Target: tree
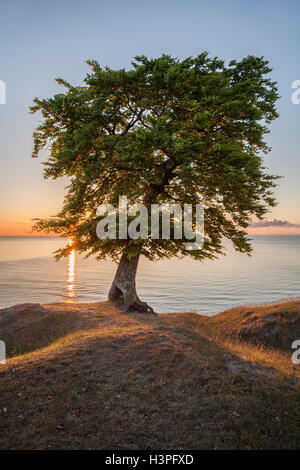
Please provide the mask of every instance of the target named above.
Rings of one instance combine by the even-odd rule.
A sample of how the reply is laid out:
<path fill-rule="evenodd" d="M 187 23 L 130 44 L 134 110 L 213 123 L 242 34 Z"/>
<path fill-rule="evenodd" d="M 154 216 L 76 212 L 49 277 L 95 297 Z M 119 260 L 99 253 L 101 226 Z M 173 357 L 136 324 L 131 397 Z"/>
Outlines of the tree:
<path fill-rule="evenodd" d="M 275 106 L 278 97 L 276 84 L 268 76 L 271 70 L 267 61 L 262 58 L 249 56 L 240 61 L 231 61 L 227 67 L 222 60 L 204 54 L 182 60 L 165 55 L 154 60 L 144 56 L 136 57 L 130 70 L 103 68 L 95 61 L 88 61 L 91 71 L 84 80 L 84 85 L 75 87 L 60 78 L 56 81 L 65 87 L 65 92 L 48 99 L 35 99 L 30 112 L 41 112 L 43 120 L 34 133 L 34 158 L 45 145 L 50 145 L 50 155 L 45 164 L 44 176 L 48 178 L 69 177 L 70 181 L 62 209 L 55 220 L 41 220 L 34 228 L 45 231 L 53 231 L 64 237 L 71 237 L 77 250 L 101 259 L 109 257 L 120 262 L 109 294 L 109 299 L 121 303 L 125 310 L 134 309 L 151 312 L 152 308 L 138 298 L 135 285 L 136 273 L 140 254 L 151 260 L 187 255 L 197 260 L 212 259 L 224 253 L 224 238 L 230 239 L 237 251 L 250 254 L 252 249 L 246 230 L 253 216 L 262 219 L 269 209 L 276 204 L 272 192 L 277 177 L 268 174 L 263 165 L 263 156 L 270 150 L 264 139 L 271 121 L 278 116 Z M 184 240 L 174 239 L 131 239 L 99 240 L 96 234 L 96 226 L 100 219 L 96 211 L 100 204 L 108 203 L 118 206 L 119 195 L 127 196 L 129 203 L 142 202 L 148 207 L 153 203 L 203 204 L 205 208 L 205 238 L 202 250 L 186 251 Z M 70 246 L 57 251 L 57 257 L 67 255 Z"/>

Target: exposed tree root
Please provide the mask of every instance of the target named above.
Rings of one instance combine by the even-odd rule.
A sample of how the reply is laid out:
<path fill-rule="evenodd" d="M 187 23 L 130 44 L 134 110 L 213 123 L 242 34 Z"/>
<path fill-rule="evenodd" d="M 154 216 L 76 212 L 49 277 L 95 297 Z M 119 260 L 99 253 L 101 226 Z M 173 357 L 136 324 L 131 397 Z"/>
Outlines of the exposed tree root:
<path fill-rule="evenodd" d="M 145 302 L 140 301 L 142 300 L 137 299 L 137 300 L 130 304 L 127 309 L 126 311 L 128 312 L 131 311 L 136 311 L 153 314 L 156 315 L 152 307 Z"/>
<path fill-rule="evenodd" d="M 108 299 L 120 307 L 124 312 L 135 311 L 153 314 L 155 314 L 153 308 L 146 303 L 140 300 L 137 294 L 135 280 L 137 267 L 139 259 L 139 255 L 129 259 L 123 254 L 121 257 L 119 265 L 113 282 L 108 295 Z"/>

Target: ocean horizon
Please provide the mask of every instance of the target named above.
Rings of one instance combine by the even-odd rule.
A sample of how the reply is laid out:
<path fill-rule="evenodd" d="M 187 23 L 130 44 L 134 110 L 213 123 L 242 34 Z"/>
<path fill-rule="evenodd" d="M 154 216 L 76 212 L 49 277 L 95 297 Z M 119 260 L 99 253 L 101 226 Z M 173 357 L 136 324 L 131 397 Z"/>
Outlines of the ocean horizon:
<path fill-rule="evenodd" d="M 258 235 L 251 237 L 253 244 L 253 253 L 251 257 L 235 252 L 229 243 L 225 243 L 228 255 L 215 260 L 201 263 L 188 258 L 165 260 L 152 263 L 142 257 L 137 274 L 137 287 L 140 298 L 146 301 L 159 313 L 187 311 L 194 311 L 200 314 L 211 315 L 236 306 L 274 302 L 299 297 L 300 262 L 300 235 Z M 54 251 L 65 244 L 65 240 L 55 236 L 1 236 L 0 241 L 0 309 L 17 304 L 31 302 L 43 303 L 62 302 L 99 302 L 107 300 L 107 294 L 117 266 L 113 261 L 97 261 L 94 257 L 86 258 L 74 252 L 57 262 L 52 255 Z"/>

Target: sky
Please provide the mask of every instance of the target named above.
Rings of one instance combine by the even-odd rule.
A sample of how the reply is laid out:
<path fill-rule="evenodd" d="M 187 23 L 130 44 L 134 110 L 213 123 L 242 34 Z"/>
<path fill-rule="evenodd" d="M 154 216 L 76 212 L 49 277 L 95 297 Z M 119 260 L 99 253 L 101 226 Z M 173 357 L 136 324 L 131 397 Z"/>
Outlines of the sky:
<path fill-rule="evenodd" d="M 279 203 L 267 217 L 269 222 L 251 228 L 249 232 L 253 234 L 300 234 L 300 216 L 299 209 L 300 191 L 299 140 L 300 104 L 292 104 L 292 82 L 300 79 L 299 45 L 300 41 L 300 0 L 288 0 L 284 2 L 276 0 L 150 0 L 104 1 L 89 0 L 83 1 L 71 0 L 44 2 L 33 0 L 2 0 L 0 6 L 0 80 L 6 84 L 6 104 L 0 104 L 0 236 L 21 235 L 33 235 L 31 228 L 35 218 L 45 218 L 56 214 L 61 206 L 67 181 L 44 180 L 42 162 L 48 153 L 38 159 L 31 158 L 33 140 L 32 133 L 40 120 L 39 116 L 29 114 L 29 109 L 35 96 L 45 98 L 63 90 L 53 79 L 61 77 L 74 85 L 80 85 L 89 69 L 85 61 L 89 59 L 96 59 L 103 66 L 108 65 L 113 68 L 129 67 L 134 56 L 143 54 L 152 57 L 157 57 L 164 53 L 181 58 L 197 55 L 205 50 L 212 56 L 218 56 L 226 61 L 250 55 L 263 56 L 269 60 L 273 69 L 272 78 L 278 82 L 280 98 L 277 108 L 281 117 L 271 124 L 271 133 L 266 139 L 273 149 L 264 162 L 271 173 L 283 176 L 275 193 Z"/>

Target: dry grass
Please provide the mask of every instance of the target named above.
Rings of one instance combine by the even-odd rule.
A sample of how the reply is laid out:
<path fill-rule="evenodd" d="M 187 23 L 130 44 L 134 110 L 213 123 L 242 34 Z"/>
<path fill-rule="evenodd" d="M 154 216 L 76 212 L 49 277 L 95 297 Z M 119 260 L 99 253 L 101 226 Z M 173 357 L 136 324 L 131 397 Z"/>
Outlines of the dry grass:
<path fill-rule="evenodd" d="M 291 358 L 292 351 L 291 346 L 294 340 L 300 339 L 300 300 L 258 306 L 238 307 L 221 313 L 212 317 L 203 316 L 192 313 L 181 313 L 166 317 L 167 321 L 195 336 L 199 335 L 207 338 L 237 355 L 243 360 L 269 368 L 296 379 L 300 379 L 300 367 L 293 364 Z"/>
<path fill-rule="evenodd" d="M 222 312 L 211 319 L 211 323 L 214 328 L 219 330 L 224 336 L 246 341 L 253 344 L 274 348 L 290 353 L 291 349 L 291 345 L 294 340 L 300 338 L 300 300 L 295 301 L 291 301 L 258 306 L 252 306 L 235 308 L 229 311 Z"/>
<path fill-rule="evenodd" d="M 0 447 L 7 449 L 202 449 L 299 449 L 300 437 L 299 375 L 297 366 L 293 366 L 283 346 L 288 344 L 286 338 L 280 346 L 281 350 L 269 348 L 270 343 L 259 340 L 260 347 L 255 346 L 252 335 L 246 338 L 239 333 L 233 335 L 229 323 L 240 333 L 244 326 L 235 309 L 211 319 L 187 313 L 154 316 L 139 314 L 125 315 L 109 303 L 73 304 L 27 305 L 4 310 L 0 314 L 0 337 L 7 342 L 9 357 L 6 366 L 0 366 Z M 295 303 L 284 317 L 283 309 L 272 306 L 274 312 L 280 311 L 280 328 L 285 329 L 294 322 L 292 308 L 299 313 L 299 303 Z M 263 309 L 258 311 L 260 338 L 264 338 L 263 327 Z M 245 320 L 251 316 L 247 309 L 240 309 Z"/>

